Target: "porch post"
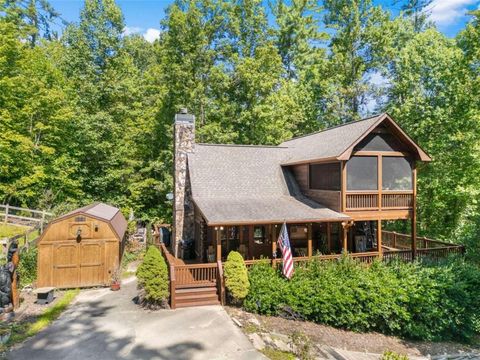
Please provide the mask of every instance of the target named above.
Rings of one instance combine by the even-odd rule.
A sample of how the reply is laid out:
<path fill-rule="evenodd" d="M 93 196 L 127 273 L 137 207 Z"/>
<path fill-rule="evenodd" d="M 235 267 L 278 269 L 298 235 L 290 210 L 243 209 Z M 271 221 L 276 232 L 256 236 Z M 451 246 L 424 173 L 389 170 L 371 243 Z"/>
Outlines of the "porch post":
<path fill-rule="evenodd" d="M 348 223 L 346 222 L 342 222 L 343 236 L 343 246 L 342 246 L 344 254 L 348 253 Z"/>
<path fill-rule="evenodd" d="M 327 224 L 327 242 L 328 252 L 330 255 L 331 251 L 331 224 L 329 221 Z"/>
<path fill-rule="evenodd" d="M 415 163 L 412 172 L 412 177 L 413 193 L 412 202 L 411 225 L 411 238 L 412 242 L 411 246 L 412 250 L 412 261 L 416 260 L 417 254 L 417 247 L 416 240 L 417 236 L 416 221 L 417 223 L 416 214 L 416 193 L 417 175 L 417 171 Z"/>
<path fill-rule="evenodd" d="M 277 249 L 276 236 L 276 225 L 270 225 L 271 227 L 271 238 L 272 254 L 272 258 L 273 260 L 276 256 Z"/>
<path fill-rule="evenodd" d="M 307 228 L 307 241 L 308 245 L 307 246 L 308 257 L 311 258 L 313 254 L 313 250 L 312 229 L 312 223 L 308 223 Z"/>
<path fill-rule="evenodd" d="M 377 243 L 378 251 L 380 259 L 382 259 L 383 255 L 382 242 L 382 223 L 380 218 L 378 221 L 377 219 Z"/>
<path fill-rule="evenodd" d="M 220 233 L 222 229 L 223 231 L 223 227 L 217 227 L 215 228 L 216 232 L 216 261 L 221 261 L 221 246 Z"/>

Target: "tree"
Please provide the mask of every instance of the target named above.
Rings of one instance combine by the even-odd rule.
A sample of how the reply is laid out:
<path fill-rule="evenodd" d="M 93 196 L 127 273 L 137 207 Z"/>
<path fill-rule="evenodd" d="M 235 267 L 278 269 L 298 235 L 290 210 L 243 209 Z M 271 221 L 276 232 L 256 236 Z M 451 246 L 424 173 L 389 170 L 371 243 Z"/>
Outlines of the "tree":
<path fill-rule="evenodd" d="M 378 6 L 373 6 L 371 0 L 328 0 L 323 2 L 326 12 L 324 17 L 325 25 L 335 30 L 329 46 L 330 50 L 330 75 L 333 81 L 333 88 L 328 97 L 326 108 L 328 115 L 326 120 L 329 125 L 359 119 L 361 112 L 365 113 L 368 97 L 372 87 L 368 80 L 367 75 L 375 71 L 381 65 L 383 46 L 388 35 L 385 31 L 385 25 L 389 20 L 388 14 Z"/>
<path fill-rule="evenodd" d="M 459 225 L 462 215 L 474 199 L 471 190 L 473 185 L 477 183 L 478 159 L 479 123 L 471 111 L 471 94 L 474 89 L 462 63 L 463 54 L 453 41 L 447 38 L 435 29 L 431 28 L 414 36 L 399 52 L 391 69 L 390 78 L 391 85 L 389 90 L 387 110 L 414 139 L 418 141 L 433 158 L 433 162 L 419 169 L 418 189 L 419 228 L 430 235 L 451 238 Z"/>

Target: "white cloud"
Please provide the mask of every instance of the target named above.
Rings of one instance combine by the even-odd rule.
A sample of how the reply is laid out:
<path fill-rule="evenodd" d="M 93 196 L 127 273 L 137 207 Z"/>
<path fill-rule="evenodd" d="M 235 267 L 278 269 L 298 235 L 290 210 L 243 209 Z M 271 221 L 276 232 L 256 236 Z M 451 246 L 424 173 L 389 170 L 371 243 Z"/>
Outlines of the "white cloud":
<path fill-rule="evenodd" d="M 123 30 L 123 34 L 126 36 L 133 35 L 131 34 L 136 34 L 142 32 L 143 29 L 140 27 L 133 27 L 125 26 Z"/>
<path fill-rule="evenodd" d="M 160 31 L 160 30 L 153 28 L 149 28 L 143 35 L 144 38 L 149 42 L 154 42 L 155 40 L 159 38 L 161 32 Z"/>
<path fill-rule="evenodd" d="M 463 17 L 468 10 L 467 5 L 478 4 L 478 0 L 434 0 L 429 7 L 430 13 L 430 20 L 434 21 L 438 25 L 448 25 L 456 22 L 459 18 Z"/>

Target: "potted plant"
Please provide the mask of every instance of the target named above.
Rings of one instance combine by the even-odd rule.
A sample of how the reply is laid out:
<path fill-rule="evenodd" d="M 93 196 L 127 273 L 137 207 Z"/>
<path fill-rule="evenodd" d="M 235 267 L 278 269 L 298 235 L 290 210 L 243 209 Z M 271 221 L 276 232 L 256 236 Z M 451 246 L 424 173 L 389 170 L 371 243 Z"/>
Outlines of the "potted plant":
<path fill-rule="evenodd" d="M 117 268 L 112 274 L 111 280 L 111 284 L 110 286 L 112 291 L 116 291 L 120 290 L 121 282 L 121 277 L 120 268 Z"/>

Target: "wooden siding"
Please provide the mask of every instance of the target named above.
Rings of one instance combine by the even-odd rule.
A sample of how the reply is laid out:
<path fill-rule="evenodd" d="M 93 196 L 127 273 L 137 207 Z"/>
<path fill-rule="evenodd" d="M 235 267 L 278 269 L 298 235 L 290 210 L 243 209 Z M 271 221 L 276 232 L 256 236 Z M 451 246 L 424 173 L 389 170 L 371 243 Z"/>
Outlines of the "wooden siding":
<path fill-rule="evenodd" d="M 302 193 L 303 194 L 311 199 L 336 211 L 341 211 L 341 191 L 325 190 L 318 190 L 309 188 L 309 164 L 302 164 L 300 165 L 295 165 L 291 167 L 293 173 Z"/>

